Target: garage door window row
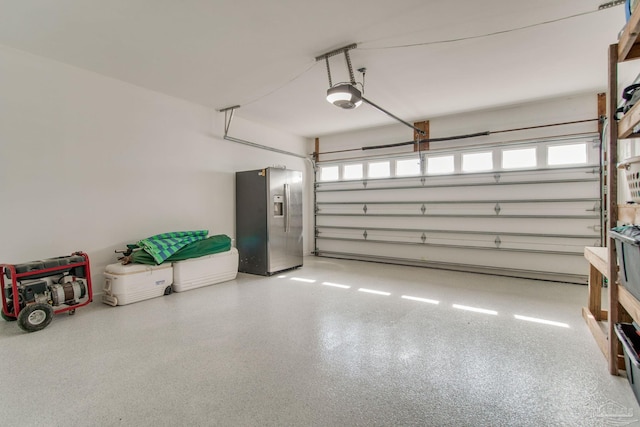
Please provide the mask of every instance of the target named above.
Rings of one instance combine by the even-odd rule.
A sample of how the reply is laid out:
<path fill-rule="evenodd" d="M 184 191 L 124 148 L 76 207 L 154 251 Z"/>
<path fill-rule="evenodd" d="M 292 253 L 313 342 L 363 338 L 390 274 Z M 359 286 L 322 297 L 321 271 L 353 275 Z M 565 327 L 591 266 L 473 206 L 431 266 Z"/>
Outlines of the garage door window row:
<path fill-rule="evenodd" d="M 323 166 L 319 168 L 318 181 L 345 181 L 352 180 L 415 176 L 424 175 L 443 175 L 459 173 L 474 173 L 510 170 L 533 169 L 549 167 L 588 165 L 588 142 L 576 142 L 568 144 L 559 144 L 513 148 L 496 148 L 442 155 L 438 154 L 426 154 L 422 165 L 418 157 L 407 158 L 392 160 L 374 160 Z"/>

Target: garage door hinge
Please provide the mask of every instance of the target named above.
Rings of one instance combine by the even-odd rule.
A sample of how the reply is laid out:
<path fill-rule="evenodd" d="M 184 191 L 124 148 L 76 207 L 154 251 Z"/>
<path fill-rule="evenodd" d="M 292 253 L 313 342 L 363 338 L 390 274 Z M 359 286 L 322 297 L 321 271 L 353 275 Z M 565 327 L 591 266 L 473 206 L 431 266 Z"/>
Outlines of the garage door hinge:
<path fill-rule="evenodd" d="M 365 214 L 367 213 L 368 209 L 367 205 L 366 204 L 362 207 L 364 208 L 362 209 Z"/>
<path fill-rule="evenodd" d="M 365 189 L 367 186 L 367 181 L 363 181 L 362 184 Z"/>
<path fill-rule="evenodd" d="M 500 248 L 501 243 L 502 243 L 500 238 L 501 237 L 497 236 L 494 241 L 494 242 L 496 246 L 496 248 Z"/>
<path fill-rule="evenodd" d="M 500 204 L 498 203 L 497 202 L 494 208 L 495 213 L 496 211 L 496 215 L 499 215 L 501 210 Z"/>
<path fill-rule="evenodd" d="M 423 242 L 424 244 L 427 238 L 426 233 L 425 235 L 424 231 L 421 237 L 422 244 Z"/>
<path fill-rule="evenodd" d="M 424 186 L 426 182 L 426 180 L 423 176 L 420 180 L 421 184 Z"/>
<path fill-rule="evenodd" d="M 498 183 L 500 181 L 501 177 L 501 175 L 499 174 L 494 174 L 494 176 L 493 176 L 496 183 Z"/>
<path fill-rule="evenodd" d="M 426 211 L 426 207 L 425 204 L 422 204 L 421 209 L 420 209 L 423 215 L 424 215 Z"/>
<path fill-rule="evenodd" d="M 364 239 L 366 240 L 368 235 L 367 231 L 365 230 L 363 234 Z"/>

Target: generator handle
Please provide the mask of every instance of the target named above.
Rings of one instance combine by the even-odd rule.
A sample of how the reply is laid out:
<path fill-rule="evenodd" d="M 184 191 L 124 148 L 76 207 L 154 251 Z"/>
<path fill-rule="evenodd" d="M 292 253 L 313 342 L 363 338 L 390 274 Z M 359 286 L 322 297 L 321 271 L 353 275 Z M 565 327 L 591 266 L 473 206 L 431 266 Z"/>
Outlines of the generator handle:
<path fill-rule="evenodd" d="M 11 287 L 12 295 L 14 296 L 19 294 L 17 283 L 17 275 L 16 270 L 14 265 L 10 264 L 0 264 L 0 288 L 2 292 L 2 310 L 4 314 L 8 316 L 17 318 L 20 310 L 19 304 L 13 303 L 13 313 L 10 313 L 7 302 L 7 297 L 5 289 L 5 282 L 6 270 L 10 270 L 9 271 L 11 279 Z M 15 298 L 12 300 L 17 301 Z"/>

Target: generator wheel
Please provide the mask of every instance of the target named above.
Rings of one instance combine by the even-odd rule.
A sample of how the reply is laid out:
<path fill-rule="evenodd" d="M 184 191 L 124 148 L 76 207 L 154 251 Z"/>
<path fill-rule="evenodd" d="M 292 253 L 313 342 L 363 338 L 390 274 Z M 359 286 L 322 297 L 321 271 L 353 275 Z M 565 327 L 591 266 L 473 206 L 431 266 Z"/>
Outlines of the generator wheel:
<path fill-rule="evenodd" d="M 51 323 L 54 312 L 52 307 L 49 304 L 37 303 L 25 307 L 20 312 L 18 316 L 18 326 L 26 332 L 34 332 L 43 329 Z"/>
<path fill-rule="evenodd" d="M 13 316 L 9 316 L 5 314 L 3 310 L 0 307 L 0 315 L 5 321 L 9 321 L 9 322 L 18 320 L 17 319 L 17 318 Z"/>
<path fill-rule="evenodd" d="M 170 295 L 173 291 L 172 286 L 167 286 L 164 291 L 164 295 L 167 296 L 165 295 Z"/>

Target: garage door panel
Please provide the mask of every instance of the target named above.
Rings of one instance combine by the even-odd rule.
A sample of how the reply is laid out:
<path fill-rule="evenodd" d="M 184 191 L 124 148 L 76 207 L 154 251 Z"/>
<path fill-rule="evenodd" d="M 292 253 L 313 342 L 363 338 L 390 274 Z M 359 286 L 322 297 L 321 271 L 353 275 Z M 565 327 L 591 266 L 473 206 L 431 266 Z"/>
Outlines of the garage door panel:
<path fill-rule="evenodd" d="M 332 192 L 326 191 L 317 192 L 316 199 L 318 203 L 342 202 L 358 202 L 365 203 L 369 201 L 382 199 L 388 202 L 421 201 L 475 201 L 519 199 L 561 199 L 568 194 L 572 198 L 599 198 L 598 181 L 579 181 L 577 182 L 547 183 L 537 183 L 502 185 L 491 184 L 484 186 L 477 186 L 465 187 L 461 186 L 449 187 L 402 188 L 384 189 L 364 189 Z"/>
<path fill-rule="evenodd" d="M 495 249 L 454 248 L 411 245 L 404 245 L 384 243 L 380 244 L 369 242 L 349 242 L 328 240 L 323 241 L 319 253 L 324 255 L 355 254 L 394 261 L 413 261 L 417 263 L 450 265 L 454 264 L 483 268 L 502 269 L 506 271 L 524 271 L 534 273 L 561 274 L 569 276 L 575 276 L 577 272 L 582 272 L 588 270 L 588 265 L 584 257 L 572 255 L 542 254 L 534 254 Z"/>
<path fill-rule="evenodd" d="M 385 242 L 405 244 L 433 245 L 442 246 L 462 246 L 507 249 L 529 250 L 533 252 L 542 251 L 551 251 L 561 253 L 573 253 L 582 256 L 585 246 L 594 246 L 600 241 L 595 237 L 586 237 L 563 235 L 537 235 L 473 232 L 448 232 L 444 231 L 430 232 L 424 232 L 408 230 L 352 229 L 325 228 L 319 228 L 317 235 L 320 240 L 330 239 L 349 240 L 355 240 L 365 242 Z M 319 248 L 324 244 L 320 241 Z"/>
<path fill-rule="evenodd" d="M 520 218 L 504 218 L 499 216 L 488 218 L 475 218 L 471 221 L 463 221 L 458 218 L 440 217 L 427 218 L 423 217 L 382 217 L 360 216 L 349 217 L 339 216 L 334 217 L 318 216 L 316 222 L 319 229 L 326 226 L 335 226 L 364 228 L 368 227 L 375 228 L 406 228 L 424 231 L 431 230 L 487 231 L 492 232 L 522 232 L 544 234 L 560 234 L 589 235 L 595 238 L 599 236 L 600 225 L 596 218 L 571 219 L 571 227 L 565 226 L 564 221 L 560 222 L 553 218 L 529 218 L 525 221 Z"/>
<path fill-rule="evenodd" d="M 453 174 L 393 177 L 393 167 L 388 178 L 316 182 L 316 254 L 334 254 L 399 262 L 487 267 L 508 271 L 523 271 L 565 275 L 572 281 L 586 282 L 587 267 L 582 255 L 585 246 L 600 246 L 602 229 L 598 138 L 594 136 L 584 138 L 538 141 L 528 144 L 503 144 L 491 147 L 493 160 L 499 165 L 502 151 L 514 148 L 534 148 L 535 160 L 559 164 L 566 159 L 548 159 L 547 147 L 560 144 L 583 144 L 587 152 L 587 162 L 581 165 L 549 166 L 543 164 L 524 170 L 503 170 L 498 167 L 493 171 L 481 173 L 462 173 L 462 158 L 467 151 L 463 149 L 446 151 L 456 159 Z M 388 157 L 389 164 L 406 157 Z M 438 153 L 423 152 L 424 159 Z M 421 167 L 428 167 L 424 160 Z"/>
<path fill-rule="evenodd" d="M 361 203 L 317 203 L 317 212 L 322 215 L 357 215 L 366 214 L 371 216 L 380 215 L 497 215 L 506 216 L 513 215 L 528 216 L 549 215 L 552 211 L 554 216 L 594 216 L 600 209 L 599 200 L 594 198 L 576 201 L 546 200 L 541 202 L 533 201 L 511 201 L 505 200 L 481 202 L 440 202 L 435 201 L 425 202 L 373 202 L 369 201 Z"/>

